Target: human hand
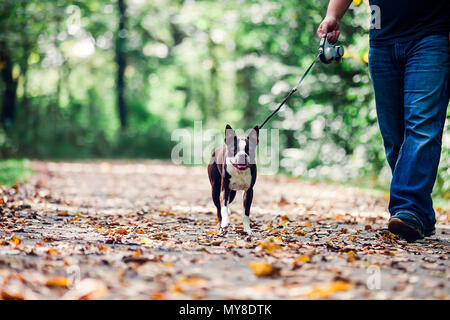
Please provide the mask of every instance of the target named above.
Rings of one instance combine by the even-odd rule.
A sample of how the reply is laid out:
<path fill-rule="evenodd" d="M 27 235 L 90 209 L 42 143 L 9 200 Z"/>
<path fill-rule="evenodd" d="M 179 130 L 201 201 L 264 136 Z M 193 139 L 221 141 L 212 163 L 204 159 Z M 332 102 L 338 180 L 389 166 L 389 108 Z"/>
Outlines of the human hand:
<path fill-rule="evenodd" d="M 322 22 L 319 26 L 317 30 L 317 35 L 320 39 L 324 38 L 327 34 L 327 33 L 331 32 L 330 36 L 328 37 L 328 41 L 332 42 L 332 43 L 336 42 L 340 34 L 339 27 L 340 23 L 338 19 L 336 17 L 330 16 L 326 16 Z"/>

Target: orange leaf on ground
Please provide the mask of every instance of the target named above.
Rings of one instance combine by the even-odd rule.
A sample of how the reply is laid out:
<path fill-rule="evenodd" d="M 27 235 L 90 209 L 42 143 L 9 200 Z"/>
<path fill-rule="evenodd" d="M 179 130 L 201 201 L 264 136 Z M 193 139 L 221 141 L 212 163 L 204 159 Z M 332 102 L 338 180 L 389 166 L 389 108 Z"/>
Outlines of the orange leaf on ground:
<path fill-rule="evenodd" d="M 152 296 L 151 294 L 151 299 L 154 300 L 165 300 L 167 299 L 163 293 L 161 292 L 158 292 L 154 293 Z"/>
<path fill-rule="evenodd" d="M 299 257 L 294 260 L 294 265 L 297 265 L 306 263 L 310 261 L 310 257 L 305 255 Z"/>
<path fill-rule="evenodd" d="M 279 237 L 275 237 L 271 236 L 262 240 L 259 245 L 261 249 L 270 254 L 271 253 L 275 252 L 276 250 L 280 249 L 280 244 L 282 243 L 282 239 Z"/>
<path fill-rule="evenodd" d="M 5 291 L 7 290 L 2 290 L 0 296 L 1 299 L 0 300 L 4 299 L 5 300 L 24 300 L 24 296 L 20 293 L 14 293 Z"/>
<path fill-rule="evenodd" d="M 21 239 L 19 238 L 18 238 L 14 233 L 10 239 L 10 243 L 16 246 L 17 246 L 21 243 Z"/>
<path fill-rule="evenodd" d="M 313 289 L 308 293 L 304 294 L 305 297 L 314 299 L 318 299 L 327 298 L 334 294 L 335 292 L 342 291 L 346 291 L 352 289 L 355 285 L 347 281 L 338 280 L 330 283 L 328 285 L 320 287 L 317 287 Z"/>
<path fill-rule="evenodd" d="M 120 228 L 116 230 L 115 231 L 116 234 L 127 235 L 128 233 L 128 231 L 122 228 Z"/>
<path fill-rule="evenodd" d="M 56 278 L 49 279 L 46 281 L 46 285 L 48 286 L 55 287 L 67 287 L 69 283 L 68 279 L 65 277 L 54 277 Z"/>
<path fill-rule="evenodd" d="M 207 232 L 206 235 L 207 236 L 217 235 L 219 233 L 216 231 L 211 230 Z"/>
<path fill-rule="evenodd" d="M 279 274 L 280 270 L 280 269 L 269 264 L 264 262 L 252 262 L 248 263 L 249 267 L 254 271 L 255 276 L 260 277 L 270 276 Z"/>
<path fill-rule="evenodd" d="M 60 252 L 58 250 L 54 249 L 49 249 L 47 252 L 47 254 L 51 254 L 49 255 L 54 254 L 60 254 Z"/>

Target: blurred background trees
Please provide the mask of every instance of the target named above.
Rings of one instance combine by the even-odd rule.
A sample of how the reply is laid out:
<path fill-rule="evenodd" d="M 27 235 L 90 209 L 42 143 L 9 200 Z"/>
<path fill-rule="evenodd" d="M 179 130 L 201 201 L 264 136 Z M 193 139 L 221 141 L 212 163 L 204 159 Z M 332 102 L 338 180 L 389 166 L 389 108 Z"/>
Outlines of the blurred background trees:
<path fill-rule="evenodd" d="M 44 0 L 40 1 L 2 0 L 0 4 L 0 99 L 1 103 L 0 152 L 1 157 L 64 158 L 121 157 L 169 158 L 174 143 L 170 138 L 173 129 L 193 126 L 194 120 L 202 120 L 205 128 L 223 129 L 226 121 L 236 127 L 248 128 L 260 123 L 271 109 L 283 98 L 317 53 L 318 40 L 314 32 L 326 12 L 327 0 L 244 1 L 144 0 L 86 0 L 82 1 Z M 296 95 L 268 125 L 281 130 L 281 170 L 292 175 L 319 180 L 368 182 L 373 186 L 386 186 L 390 178 L 378 128 L 372 89 L 368 72 L 368 29 L 370 12 L 367 1 L 355 0 L 341 23 L 342 31 L 340 41 L 347 49 L 343 63 L 328 65 L 317 64 Z M 447 123 L 440 169 L 435 192 L 450 198 L 450 136 Z"/>

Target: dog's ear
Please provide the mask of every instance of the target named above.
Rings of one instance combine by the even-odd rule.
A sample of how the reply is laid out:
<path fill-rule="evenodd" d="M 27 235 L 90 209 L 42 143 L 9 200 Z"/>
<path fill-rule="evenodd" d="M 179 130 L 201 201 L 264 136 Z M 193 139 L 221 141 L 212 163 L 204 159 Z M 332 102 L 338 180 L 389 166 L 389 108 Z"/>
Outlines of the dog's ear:
<path fill-rule="evenodd" d="M 250 144 L 256 146 L 258 144 L 259 140 L 259 126 L 255 126 L 250 132 L 248 136 L 248 140 Z"/>
<path fill-rule="evenodd" d="M 232 128 L 229 124 L 227 124 L 225 130 L 225 143 L 230 142 L 233 140 L 236 135 L 235 131 Z"/>

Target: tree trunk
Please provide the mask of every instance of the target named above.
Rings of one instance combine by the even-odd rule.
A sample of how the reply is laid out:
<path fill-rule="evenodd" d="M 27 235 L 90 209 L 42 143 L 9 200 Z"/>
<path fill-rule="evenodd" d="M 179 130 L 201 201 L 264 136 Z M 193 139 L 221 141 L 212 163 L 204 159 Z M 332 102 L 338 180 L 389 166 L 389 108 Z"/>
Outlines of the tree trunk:
<path fill-rule="evenodd" d="M 13 124 L 15 116 L 16 97 L 17 85 L 17 81 L 13 79 L 13 74 L 12 76 L 13 68 L 12 61 L 4 43 L 0 46 L 4 48 L 0 50 L 0 63 L 5 64 L 1 70 L 1 76 L 3 81 L 5 85 L 5 92 L 3 98 L 3 106 L 1 116 L 1 121 L 2 125 L 6 128 Z"/>
<path fill-rule="evenodd" d="M 125 0 L 118 0 L 119 24 L 117 33 L 116 48 L 117 78 L 117 105 L 121 127 L 122 129 L 126 128 L 127 122 L 127 110 L 125 98 L 125 83 L 124 74 L 126 66 L 126 56 L 125 52 L 126 46 L 126 7 Z"/>

